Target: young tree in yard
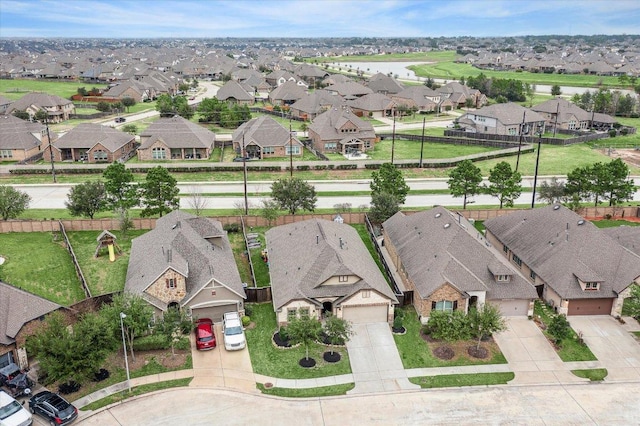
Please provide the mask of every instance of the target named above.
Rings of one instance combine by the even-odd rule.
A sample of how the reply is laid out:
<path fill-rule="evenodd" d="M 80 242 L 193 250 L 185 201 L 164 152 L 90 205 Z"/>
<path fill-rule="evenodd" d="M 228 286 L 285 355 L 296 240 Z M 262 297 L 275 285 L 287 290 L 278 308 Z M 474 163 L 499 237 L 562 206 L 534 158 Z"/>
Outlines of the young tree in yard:
<path fill-rule="evenodd" d="M 114 296 L 111 304 L 102 306 L 99 314 L 105 316 L 109 324 L 116 325 L 115 334 L 118 339 L 120 331 L 120 313 L 124 313 L 127 316 L 122 320 L 124 325 L 125 337 L 130 350 L 132 359 L 135 360 L 135 354 L 133 348 L 133 340 L 147 332 L 153 316 L 153 311 L 150 305 L 140 296 L 129 293 L 122 293 Z"/>
<path fill-rule="evenodd" d="M 326 319 L 323 329 L 328 338 L 329 342 L 333 345 L 344 345 L 353 333 L 350 322 L 348 321 L 333 315 L 329 315 Z M 330 351 L 333 355 L 333 346 Z"/>
<path fill-rule="evenodd" d="M 184 335 L 189 333 L 193 325 L 192 319 L 187 316 L 187 310 L 185 309 L 170 308 L 164 312 L 161 320 L 157 322 L 154 329 L 156 333 L 160 333 L 165 337 L 171 348 L 173 356 L 175 356 L 175 345 L 180 339 Z"/>
<path fill-rule="evenodd" d="M 544 181 L 542 183 L 538 189 L 538 195 L 537 197 L 539 201 L 544 201 L 550 204 L 556 203 L 562 201 L 565 197 L 565 183 L 557 180 L 557 178 L 553 177 L 550 182 Z"/>
<path fill-rule="evenodd" d="M 119 339 L 115 338 L 118 327 L 111 323 L 103 316 L 93 313 L 89 313 L 82 316 L 81 320 L 73 327 L 73 340 L 75 348 L 76 364 L 76 371 L 83 377 L 92 377 L 100 368 L 109 355 L 118 345 Z"/>
<path fill-rule="evenodd" d="M 454 169 L 449 174 L 449 179 L 448 184 L 451 194 L 455 197 L 463 196 L 463 209 L 466 209 L 467 202 L 467 198 L 479 194 L 481 191 L 481 187 L 482 177 L 481 170 L 469 160 L 464 160 Z"/>
<path fill-rule="evenodd" d="M 129 112 L 130 107 L 134 106 L 136 103 L 135 99 L 134 99 L 130 97 L 124 97 L 121 101 L 122 106 L 126 108 L 127 112 Z"/>
<path fill-rule="evenodd" d="M 398 201 L 395 195 L 383 192 L 381 193 L 376 193 L 372 194 L 371 207 L 368 216 L 373 223 L 382 223 L 395 214 L 400 210 Z"/>
<path fill-rule="evenodd" d="M 196 216 L 200 216 L 202 214 L 208 203 L 207 199 L 202 195 L 202 191 L 200 187 L 196 187 L 194 186 L 189 189 L 190 196 L 187 198 L 187 202 L 190 208 L 193 209 Z"/>
<path fill-rule="evenodd" d="M 106 208 L 106 197 L 104 185 L 102 181 L 88 181 L 72 187 L 68 195 L 68 200 L 64 203 L 72 216 L 81 216 L 93 219 L 94 215 Z"/>
<path fill-rule="evenodd" d="M 640 285 L 637 284 L 632 286 L 630 295 L 624 300 L 623 309 L 623 314 L 629 316 L 633 317 L 640 320 Z"/>
<path fill-rule="evenodd" d="M 96 109 L 99 111 L 103 112 L 107 112 L 111 111 L 111 106 L 108 102 L 102 101 L 96 105 Z"/>
<path fill-rule="evenodd" d="M 141 213 L 142 218 L 158 214 L 162 217 L 163 214 L 179 208 L 179 197 L 178 199 L 179 190 L 176 179 L 171 176 L 165 167 L 157 166 L 148 171 L 144 182 L 141 189 L 141 205 L 144 207 Z"/>
<path fill-rule="evenodd" d="M 508 163 L 503 161 L 497 164 L 494 168 L 490 170 L 489 179 L 490 184 L 486 188 L 488 193 L 493 196 L 498 198 L 500 202 L 500 210 L 503 206 L 512 207 L 515 199 L 516 199 L 520 196 L 522 191 L 521 180 L 521 175 L 518 171 L 513 171 Z"/>
<path fill-rule="evenodd" d="M 127 124 L 122 127 L 122 131 L 129 134 L 134 135 L 137 133 L 138 129 L 136 125 L 134 124 Z"/>
<path fill-rule="evenodd" d="M 287 334 L 292 344 L 302 344 L 305 348 L 305 352 L 306 354 L 305 359 L 309 360 L 309 345 L 318 339 L 322 328 L 321 324 L 318 320 L 305 315 L 304 315 L 299 318 L 296 318 L 289 322 L 287 329 Z"/>
<path fill-rule="evenodd" d="M 4 221 L 15 218 L 28 208 L 31 198 L 27 193 L 17 190 L 10 186 L 0 185 L 0 215 Z"/>
<path fill-rule="evenodd" d="M 551 95 L 554 96 L 559 96 L 563 93 L 561 91 L 561 87 L 558 85 L 556 84 L 551 87 Z"/>
<path fill-rule="evenodd" d="M 486 302 L 480 309 L 473 309 L 469 312 L 471 328 L 478 339 L 476 349 L 479 349 L 481 341 L 484 336 L 491 336 L 492 334 L 506 329 L 506 323 L 499 309 L 495 306 Z"/>
<path fill-rule="evenodd" d="M 278 217 L 280 215 L 280 211 L 278 203 L 274 200 L 267 199 L 263 199 L 261 202 L 262 206 L 260 210 L 260 216 L 264 218 L 267 222 L 269 226 L 273 226 L 272 225 Z"/>
<path fill-rule="evenodd" d="M 129 210 L 138 204 L 138 196 L 132 172 L 126 169 L 123 163 L 112 163 L 107 167 L 103 173 L 107 207 L 119 214 L 121 230 L 126 237 L 127 231 L 133 226 L 129 217 Z"/>
<path fill-rule="evenodd" d="M 571 334 L 571 328 L 569 323 L 565 315 L 560 314 L 554 316 L 551 320 L 549 325 L 546 331 L 550 334 L 555 338 L 557 343 L 564 339 L 568 338 Z"/>
<path fill-rule="evenodd" d="M 403 204 L 406 200 L 406 196 L 409 191 L 409 187 L 405 181 L 401 171 L 392 164 L 390 163 L 383 163 L 378 171 L 373 171 L 370 186 L 372 192 L 372 196 L 375 194 L 384 193 L 391 194 L 395 196 L 399 204 Z"/>
<path fill-rule="evenodd" d="M 313 212 L 317 201 L 317 196 L 314 187 L 301 179 L 293 177 L 289 178 L 283 178 L 274 182 L 271 187 L 272 192 L 271 196 L 278 204 L 281 209 L 286 209 L 289 213 L 293 215 L 300 209 Z"/>

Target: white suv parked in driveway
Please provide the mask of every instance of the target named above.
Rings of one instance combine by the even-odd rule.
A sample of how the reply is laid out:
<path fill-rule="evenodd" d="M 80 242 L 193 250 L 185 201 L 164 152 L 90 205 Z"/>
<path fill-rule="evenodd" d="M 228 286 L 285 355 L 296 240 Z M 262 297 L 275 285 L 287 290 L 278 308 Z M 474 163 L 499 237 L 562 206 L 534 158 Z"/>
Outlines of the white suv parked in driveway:
<path fill-rule="evenodd" d="M 224 345 L 226 350 L 239 350 L 244 349 L 246 345 L 246 341 L 240 317 L 237 312 L 229 312 L 224 314 L 223 323 L 223 333 Z"/>
<path fill-rule="evenodd" d="M 3 426 L 29 426 L 33 424 L 32 415 L 20 403 L 3 390 L 0 390 L 0 424 Z"/>

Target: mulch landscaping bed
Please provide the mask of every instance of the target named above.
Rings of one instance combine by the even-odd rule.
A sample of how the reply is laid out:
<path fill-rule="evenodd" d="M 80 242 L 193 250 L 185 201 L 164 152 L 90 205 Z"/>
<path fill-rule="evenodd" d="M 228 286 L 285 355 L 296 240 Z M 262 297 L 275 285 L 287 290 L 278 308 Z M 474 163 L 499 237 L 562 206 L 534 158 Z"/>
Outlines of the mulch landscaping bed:
<path fill-rule="evenodd" d="M 287 339 L 282 339 L 279 332 L 277 332 L 273 335 L 272 340 L 275 345 L 280 348 L 291 348 L 292 346 L 289 340 Z"/>
<path fill-rule="evenodd" d="M 461 358 L 484 359 L 491 357 L 493 353 L 500 351 L 498 347 L 492 337 L 487 338 L 483 338 L 479 349 L 476 348 L 477 344 L 477 340 L 472 340 L 452 342 L 447 342 L 433 338 L 432 335 L 421 333 L 422 339 L 426 341 L 433 354 L 438 358 L 444 360 L 452 360 Z"/>
<path fill-rule="evenodd" d="M 315 359 L 311 358 L 304 358 L 300 359 L 299 364 L 301 367 L 306 368 L 311 368 L 315 366 L 317 364 L 316 363 Z"/>
<path fill-rule="evenodd" d="M 328 351 L 323 354 L 323 358 L 326 362 L 333 363 L 340 361 L 341 357 L 340 353 L 339 353 L 335 351 L 333 353 L 330 351 Z"/>

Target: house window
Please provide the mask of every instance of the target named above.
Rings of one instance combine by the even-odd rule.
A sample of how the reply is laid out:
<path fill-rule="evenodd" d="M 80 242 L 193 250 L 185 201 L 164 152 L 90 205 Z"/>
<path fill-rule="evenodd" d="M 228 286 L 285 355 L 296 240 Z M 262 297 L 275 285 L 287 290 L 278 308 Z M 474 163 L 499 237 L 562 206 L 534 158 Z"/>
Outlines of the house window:
<path fill-rule="evenodd" d="M 497 281 L 500 282 L 508 282 L 510 278 L 509 275 L 497 275 Z"/>
<path fill-rule="evenodd" d="M 12 150 L 0 150 L 0 158 L 11 158 L 13 157 L 12 152 Z"/>
<path fill-rule="evenodd" d="M 369 141 L 364 141 L 364 148 L 366 149 L 370 149 L 371 147 L 371 142 Z"/>
<path fill-rule="evenodd" d="M 325 143 L 324 145 L 324 149 L 327 150 L 336 150 L 337 146 L 337 144 L 335 143 Z"/>
<path fill-rule="evenodd" d="M 264 147 L 262 150 L 263 154 L 274 154 L 275 152 L 275 147 Z"/>
<path fill-rule="evenodd" d="M 296 155 L 300 154 L 300 147 L 296 145 L 294 146 L 287 146 L 286 149 L 286 154 L 289 155 Z"/>
<path fill-rule="evenodd" d="M 160 160 L 166 159 L 166 150 L 162 147 L 154 147 L 152 150 L 152 159 L 162 159 Z"/>
<path fill-rule="evenodd" d="M 175 278 L 170 278 L 166 279 L 166 284 L 167 288 L 176 288 L 176 285 L 177 283 Z"/>
<path fill-rule="evenodd" d="M 339 282 L 348 282 L 348 276 L 346 275 L 340 275 L 339 278 Z"/>
<path fill-rule="evenodd" d="M 303 318 L 308 318 L 310 315 L 310 309 L 307 307 L 301 307 L 300 309 L 299 307 L 300 317 Z"/>
<path fill-rule="evenodd" d="M 512 258 L 513 262 L 519 266 L 520 268 L 522 264 L 522 260 L 519 257 L 514 254 L 513 253 Z"/>
<path fill-rule="evenodd" d="M 530 278 L 535 281 L 535 280 L 537 276 L 535 272 L 534 271 L 530 271 Z"/>
<path fill-rule="evenodd" d="M 444 300 L 442 301 L 433 301 L 432 304 L 432 310 L 448 312 L 453 312 L 457 307 L 457 301 L 448 301 Z"/>
<path fill-rule="evenodd" d="M 95 161 L 107 161 L 107 154 L 105 151 L 101 150 L 97 150 L 93 152 L 93 156 Z"/>
<path fill-rule="evenodd" d="M 297 315 L 297 309 L 295 308 L 288 308 L 287 311 L 287 321 L 289 322 L 295 319 Z"/>
<path fill-rule="evenodd" d="M 508 134 L 512 136 L 515 136 L 516 134 L 516 128 L 512 127 L 513 128 L 508 128 Z"/>
<path fill-rule="evenodd" d="M 503 244 L 503 252 L 508 253 L 509 248 L 507 248 L 509 247 Z"/>
<path fill-rule="evenodd" d="M 568 125 L 568 129 L 573 130 L 576 128 L 576 124 L 575 120 L 570 120 L 572 121 L 569 121 Z"/>
<path fill-rule="evenodd" d="M 362 297 L 365 298 L 370 298 L 371 292 L 370 290 L 363 290 L 362 293 Z"/>
<path fill-rule="evenodd" d="M 598 283 L 596 282 L 586 282 L 585 285 L 585 290 L 598 290 Z"/>

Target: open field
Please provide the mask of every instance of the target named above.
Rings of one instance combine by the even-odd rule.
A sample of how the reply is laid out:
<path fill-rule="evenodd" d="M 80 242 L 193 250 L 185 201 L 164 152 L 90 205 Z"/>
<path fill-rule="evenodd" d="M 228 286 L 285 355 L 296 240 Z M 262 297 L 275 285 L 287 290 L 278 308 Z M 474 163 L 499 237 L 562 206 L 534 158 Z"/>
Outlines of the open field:
<path fill-rule="evenodd" d="M 417 62 L 419 61 L 432 62 L 453 61 L 458 56 L 455 51 L 434 51 L 426 53 L 422 52 L 408 53 L 399 53 L 379 55 L 364 55 L 350 56 L 348 55 L 336 57 L 310 58 L 305 61 L 309 63 L 321 63 L 348 62 L 385 62 L 398 61 Z"/>
<path fill-rule="evenodd" d="M 421 141 L 413 141 L 400 139 L 396 138 L 395 143 L 390 139 L 386 139 L 376 144 L 373 151 L 367 153 L 371 159 L 378 160 L 386 160 L 391 158 L 392 146 L 394 147 L 394 159 L 401 160 L 420 159 Z M 442 143 L 431 143 L 425 142 L 424 146 L 423 155 L 423 159 L 442 159 L 493 151 L 497 149 L 490 147 L 446 144 Z"/>
<path fill-rule="evenodd" d="M 94 87 L 104 89 L 108 85 L 102 84 L 85 83 L 80 81 L 74 82 L 56 81 L 46 80 L 17 80 L 12 80 L 0 79 L 0 95 L 4 96 L 11 100 L 17 100 L 29 92 L 45 92 L 52 95 L 56 95 L 68 100 L 72 95 L 77 94 L 77 89 L 83 87 L 88 90 Z"/>

